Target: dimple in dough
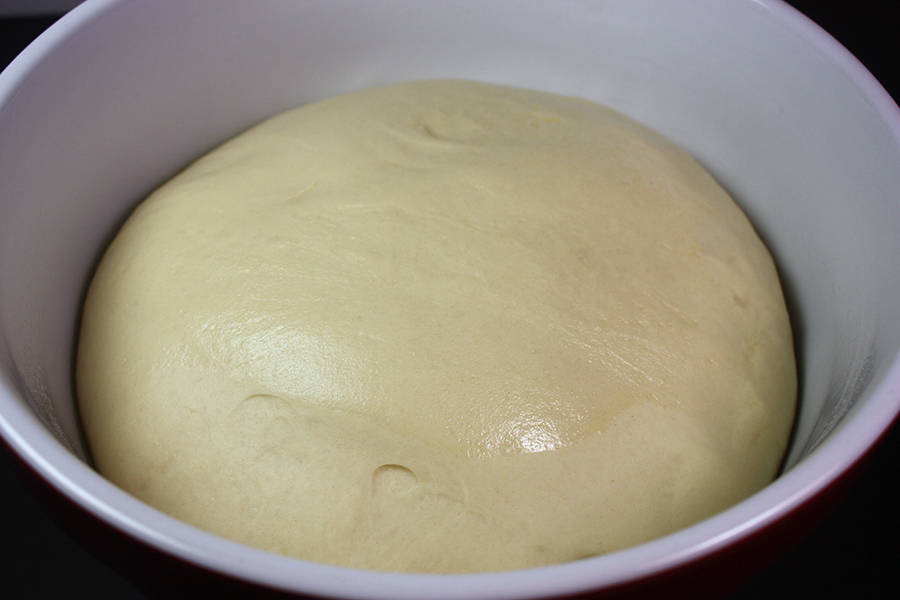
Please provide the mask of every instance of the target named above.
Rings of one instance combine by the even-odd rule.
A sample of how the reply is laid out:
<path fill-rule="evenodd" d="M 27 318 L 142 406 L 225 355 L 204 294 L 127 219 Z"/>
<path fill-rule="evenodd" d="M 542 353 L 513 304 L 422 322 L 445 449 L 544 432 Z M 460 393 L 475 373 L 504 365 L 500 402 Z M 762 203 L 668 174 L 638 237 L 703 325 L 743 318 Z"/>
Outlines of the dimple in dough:
<path fill-rule="evenodd" d="M 84 426 L 98 471 L 127 491 L 177 518 L 239 542 L 300 558 L 367 569 L 425 572 L 490 571 L 557 563 L 627 547 L 690 525 L 754 493 L 773 478 L 786 447 L 794 411 L 796 378 L 789 320 L 773 261 L 740 208 L 697 162 L 665 139 L 619 114 L 585 100 L 466 81 L 426 81 L 376 88 L 307 105 L 265 121 L 201 158 L 141 203 L 106 252 L 87 295 L 77 359 L 77 389 Z"/>

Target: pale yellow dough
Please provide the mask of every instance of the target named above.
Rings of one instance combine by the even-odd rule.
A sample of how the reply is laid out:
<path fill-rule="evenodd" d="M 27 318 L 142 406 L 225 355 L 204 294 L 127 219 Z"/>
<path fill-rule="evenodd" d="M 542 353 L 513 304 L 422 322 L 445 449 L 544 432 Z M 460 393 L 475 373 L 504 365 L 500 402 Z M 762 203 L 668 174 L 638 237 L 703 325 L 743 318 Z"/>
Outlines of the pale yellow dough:
<path fill-rule="evenodd" d="M 794 410 L 796 378 L 789 322 L 773 261 L 740 208 L 696 161 L 662 137 L 609 110 L 583 100 L 471 82 L 429 81 L 384 87 L 314 103 L 272 118 L 214 150 L 156 191 L 128 220 L 102 260 L 86 300 L 77 361 L 77 389 L 85 428 L 98 470 L 121 487 L 167 513 L 228 538 L 286 555 L 366 569 L 447 572 L 513 569 L 570 560 L 635 545 L 700 520 L 758 491 L 774 477 L 788 440 Z"/>

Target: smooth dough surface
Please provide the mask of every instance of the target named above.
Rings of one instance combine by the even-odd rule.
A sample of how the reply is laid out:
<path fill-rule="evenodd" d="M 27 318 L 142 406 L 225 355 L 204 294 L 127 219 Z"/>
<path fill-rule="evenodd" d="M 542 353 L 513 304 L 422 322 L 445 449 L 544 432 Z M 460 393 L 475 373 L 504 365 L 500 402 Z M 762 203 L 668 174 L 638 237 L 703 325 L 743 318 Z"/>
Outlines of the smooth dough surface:
<path fill-rule="evenodd" d="M 433 572 L 504 570 L 554 563 L 624 548 L 690 525 L 752 494 L 773 479 L 786 446 L 794 412 L 796 378 L 789 320 L 772 259 L 739 207 L 694 159 L 658 135 L 610 110 L 584 100 L 465 81 L 427 81 L 382 87 L 313 103 L 265 121 L 195 162 L 139 206 L 105 254 L 87 295 L 77 361 L 77 385 L 81 414 L 97 469 L 122 488 L 175 517 L 245 544 L 301 558 L 367 569 Z"/>

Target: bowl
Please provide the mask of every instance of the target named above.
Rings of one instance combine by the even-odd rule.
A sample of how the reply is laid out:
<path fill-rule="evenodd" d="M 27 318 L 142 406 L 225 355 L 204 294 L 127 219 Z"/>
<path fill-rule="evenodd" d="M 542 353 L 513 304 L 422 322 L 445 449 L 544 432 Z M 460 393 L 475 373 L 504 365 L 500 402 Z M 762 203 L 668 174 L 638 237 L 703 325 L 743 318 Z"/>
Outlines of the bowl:
<path fill-rule="evenodd" d="M 900 112 L 885 91 L 845 49 L 790 7 L 778 1 L 648 3 L 567 1 L 381 3 L 212 0 L 143 2 L 135 0 L 88 0 L 51 27 L 0 75 L 0 433 L 35 489 L 78 537 L 153 594 L 175 581 L 186 598 L 238 593 L 347 598 L 540 598 L 581 595 L 710 597 L 731 589 L 812 528 L 835 503 L 900 411 L 900 237 Z M 72 392 L 72 358 L 80 304 L 93 267 L 118 226 L 138 201 L 193 158 L 268 115 L 305 102 L 382 83 L 434 77 L 470 78 L 585 97 L 611 106 L 673 139 L 700 160 L 739 201 L 776 257 L 791 310 L 801 377 L 801 401 L 792 441 L 781 475 L 767 488 L 720 514 L 676 533 L 620 552 L 545 568 L 472 575 L 411 575 L 359 571 L 296 560 L 241 546 L 178 522 L 126 494 L 91 470 L 79 427 Z"/>

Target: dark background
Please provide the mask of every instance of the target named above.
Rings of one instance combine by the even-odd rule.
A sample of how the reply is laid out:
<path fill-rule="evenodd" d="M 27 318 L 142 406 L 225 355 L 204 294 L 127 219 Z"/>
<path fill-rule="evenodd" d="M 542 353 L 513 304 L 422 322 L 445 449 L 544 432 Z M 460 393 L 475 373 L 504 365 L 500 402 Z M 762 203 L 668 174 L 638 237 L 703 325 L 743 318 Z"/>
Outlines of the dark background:
<path fill-rule="evenodd" d="M 818 530 L 770 568 L 741 587 L 730 600 L 770 599 L 843 598 L 875 599 L 900 597 L 900 492 L 896 483 L 900 472 L 900 428 L 894 427 L 847 498 Z M 0 454 L 0 599 L 43 599 L 110 598 L 140 600 L 144 598 L 126 581 L 83 550 L 42 512 L 12 473 L 6 457 Z M 790 3 L 828 31 L 860 59 L 896 99 L 900 99 L 900 81 L 894 71 L 900 52 L 897 30 L 900 23 L 900 3 L 895 0 L 824 1 L 797 0 Z M 0 67 L 4 67 L 33 39 L 55 21 L 55 16 L 32 18 L 0 18 Z"/>

